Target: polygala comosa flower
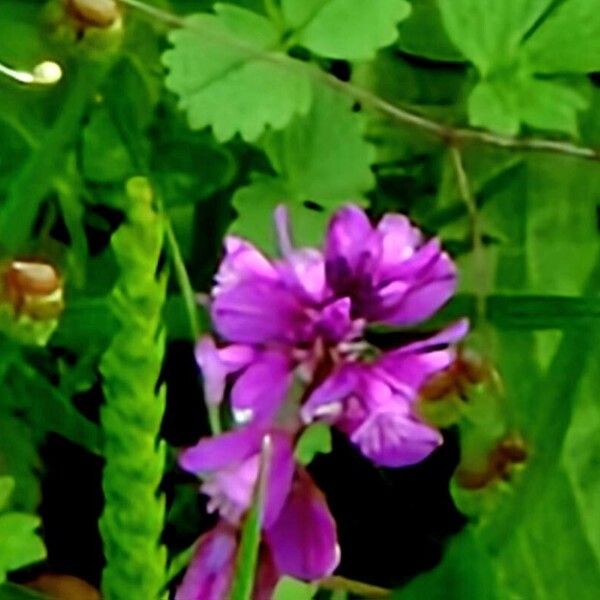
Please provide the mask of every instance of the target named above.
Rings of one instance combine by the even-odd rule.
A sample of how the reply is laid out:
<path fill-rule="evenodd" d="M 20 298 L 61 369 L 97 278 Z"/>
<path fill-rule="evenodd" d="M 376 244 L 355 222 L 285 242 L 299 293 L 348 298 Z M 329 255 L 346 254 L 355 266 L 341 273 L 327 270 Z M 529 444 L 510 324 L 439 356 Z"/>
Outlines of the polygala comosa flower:
<path fill-rule="evenodd" d="M 467 335 L 468 323 L 463 319 L 435 333 L 414 335 L 412 341 L 384 351 L 371 344 L 365 333 L 371 324 L 410 327 L 429 319 L 454 294 L 457 269 L 436 238 L 428 240 L 404 215 L 388 214 L 374 226 L 360 208 L 349 204 L 333 214 L 321 249 L 294 247 L 285 208 L 279 207 L 274 214 L 281 256 L 271 260 L 248 241 L 231 235 L 225 239 L 223 258 L 215 278 L 210 307 L 216 338 L 204 336 L 196 347 L 196 359 L 202 371 L 206 401 L 216 407 L 228 397 L 234 419 L 234 428 L 182 452 L 180 466 L 204 479 L 200 491 L 209 497 L 208 511 L 218 512 L 222 519 L 215 529 L 200 539 L 195 558 L 178 593 L 178 600 L 220 599 L 230 584 L 241 523 L 251 504 L 259 474 L 261 440 L 268 435 L 273 445 L 266 484 L 260 566 L 256 582 L 256 598 L 267 597 L 281 574 L 311 580 L 331 574 L 339 561 L 335 524 L 324 499 L 306 472 L 294 463 L 294 444 L 305 427 L 315 421 L 325 421 L 345 433 L 362 454 L 378 466 L 399 467 L 423 461 L 442 441 L 441 433 L 421 419 L 415 408 L 420 388 L 434 375 L 448 368 L 455 356 L 454 344 Z"/>

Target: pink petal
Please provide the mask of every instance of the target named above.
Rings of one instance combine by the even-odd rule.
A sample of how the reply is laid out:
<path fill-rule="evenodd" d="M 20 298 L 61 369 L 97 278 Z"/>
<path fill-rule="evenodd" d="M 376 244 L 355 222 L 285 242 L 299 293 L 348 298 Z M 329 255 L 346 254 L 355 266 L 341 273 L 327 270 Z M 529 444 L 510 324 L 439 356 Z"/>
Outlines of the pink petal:
<path fill-rule="evenodd" d="M 196 445 L 185 450 L 180 454 L 179 463 L 183 469 L 197 474 L 222 469 L 241 461 L 256 453 L 260 450 L 264 430 L 253 426 L 248 426 L 227 432 L 216 436 L 200 440 Z"/>
<path fill-rule="evenodd" d="M 221 600 L 226 599 L 232 580 L 237 543 L 235 530 L 221 522 L 216 528 L 201 537 L 198 543 L 195 555 L 189 566 L 182 582 L 175 595 L 175 600 Z"/>
<path fill-rule="evenodd" d="M 273 418 L 286 398 L 292 381 L 292 365 L 285 354 L 273 352 L 265 352 L 237 379 L 232 390 L 231 402 L 234 410 L 234 414 L 243 415 L 244 422 L 253 421 L 265 422 Z"/>
<path fill-rule="evenodd" d="M 359 374 L 359 369 L 349 364 L 344 364 L 330 375 L 312 392 L 301 410 L 301 415 L 304 422 L 309 423 L 315 420 L 322 420 L 333 423 L 343 414 L 345 401 L 349 395 L 356 391 Z"/>
<path fill-rule="evenodd" d="M 359 271 L 366 256 L 370 255 L 370 243 L 373 233 L 373 229 L 365 212 L 356 206 L 352 205 L 347 205 L 336 212 L 330 222 L 326 237 L 325 250 L 327 279 L 332 287 L 338 291 L 346 289 Z"/>
<path fill-rule="evenodd" d="M 313 580 L 330 575 L 338 565 L 340 557 L 335 522 L 328 508 L 324 497 L 304 471 L 299 471 L 291 492 L 277 520 L 264 534 L 273 555 L 274 561 L 280 573 L 301 579 Z"/>
<path fill-rule="evenodd" d="M 277 274 L 273 266 L 267 258 L 249 242 L 234 236 L 227 236 L 224 243 L 225 249 L 225 254 L 215 278 L 216 284 L 213 294 L 217 295 L 244 280 L 277 280 Z"/>
<path fill-rule="evenodd" d="M 373 413 L 350 436 L 351 441 L 358 446 L 363 454 L 377 465 L 388 467 L 400 467 L 414 464 L 423 460 L 442 443 L 442 438 L 438 431 L 417 420 L 402 408 L 390 408 Z"/>
<path fill-rule="evenodd" d="M 312 328 L 312 322 L 304 307 L 290 290 L 284 289 L 283 284 L 264 281 L 244 281 L 217 295 L 212 304 L 212 317 L 216 329 L 227 341 L 245 344 L 282 343 L 292 343 L 309 339 Z"/>

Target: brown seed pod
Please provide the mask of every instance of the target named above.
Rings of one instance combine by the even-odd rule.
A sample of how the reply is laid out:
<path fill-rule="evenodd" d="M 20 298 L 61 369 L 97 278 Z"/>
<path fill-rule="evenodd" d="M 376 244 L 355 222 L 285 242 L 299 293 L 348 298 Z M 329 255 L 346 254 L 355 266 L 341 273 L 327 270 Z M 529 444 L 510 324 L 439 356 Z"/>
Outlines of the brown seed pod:
<path fill-rule="evenodd" d="M 466 398 L 468 387 L 494 379 L 495 375 L 493 368 L 481 357 L 471 350 L 465 349 L 459 349 L 455 360 L 447 369 L 436 374 L 429 379 L 420 390 L 420 397 L 426 401 L 437 401 L 453 395 Z"/>
<path fill-rule="evenodd" d="M 120 14 L 118 3 L 114 0 L 67 0 L 67 8 L 73 17 L 80 21 L 85 25 L 103 28 L 110 27 L 119 18 Z"/>
<path fill-rule="evenodd" d="M 509 481 L 515 465 L 524 463 L 528 456 L 528 451 L 524 440 L 517 434 L 511 434 L 499 442 L 491 451 L 488 455 L 486 465 L 484 469 L 476 471 L 459 467 L 455 475 L 456 481 L 461 488 L 473 490 L 481 489 L 498 480 Z"/>
<path fill-rule="evenodd" d="M 13 307 L 17 314 L 26 314 L 33 318 L 44 319 L 57 316 L 62 310 L 63 305 L 62 296 L 62 281 L 56 269 L 48 263 L 37 261 L 13 260 L 4 271 L 4 295 Z"/>
<path fill-rule="evenodd" d="M 49 573 L 44 573 L 26 585 L 29 587 L 43 593 L 56 600 L 100 600 L 101 596 L 97 590 L 89 584 L 83 580 L 73 576 Z"/>

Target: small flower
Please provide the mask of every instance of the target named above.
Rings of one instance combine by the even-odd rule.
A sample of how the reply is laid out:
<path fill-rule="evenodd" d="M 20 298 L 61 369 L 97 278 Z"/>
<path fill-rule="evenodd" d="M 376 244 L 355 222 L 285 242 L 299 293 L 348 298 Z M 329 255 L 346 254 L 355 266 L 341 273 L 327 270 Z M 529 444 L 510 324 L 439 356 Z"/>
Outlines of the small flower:
<path fill-rule="evenodd" d="M 326 237 L 325 248 L 326 274 L 327 283 L 337 296 L 350 297 L 353 305 L 352 312 L 353 317 L 361 317 L 370 322 L 379 322 L 395 325 L 412 325 L 431 317 L 454 293 L 456 285 L 456 269 L 450 257 L 442 251 L 438 239 L 425 241 L 420 231 L 403 215 L 389 214 L 383 217 L 377 226 L 373 227 L 365 213 L 357 206 L 347 205 L 336 212 L 330 223 Z"/>
<path fill-rule="evenodd" d="M 238 531 L 228 523 L 222 521 L 212 530 L 204 535 L 198 540 L 195 554 L 187 570 L 183 580 L 175 595 L 175 600 L 222 600 L 228 596 L 234 572 L 235 561 L 238 545 Z M 267 549 L 261 549 L 253 596 L 254 600 L 270 600 L 277 583 L 279 576 Z"/>
<path fill-rule="evenodd" d="M 324 420 L 333 424 L 347 435 L 352 442 L 357 445 L 365 456 L 380 466 L 395 467 L 405 466 L 419 462 L 428 456 L 443 441 L 439 432 L 421 421 L 413 408 L 419 389 L 431 375 L 445 368 L 452 362 L 454 354 L 449 345 L 464 337 L 468 326 L 466 321 L 461 321 L 428 339 L 412 343 L 381 355 L 372 363 L 349 362 L 343 363 L 318 387 L 314 390 L 302 408 L 303 421 Z"/>
<path fill-rule="evenodd" d="M 182 467 L 203 477 L 201 491 L 209 496 L 209 511 L 219 511 L 224 523 L 217 528 L 220 533 L 208 538 L 211 543 L 220 539 L 217 554 L 206 549 L 208 543 L 200 544 L 197 559 L 191 568 L 193 573 L 209 573 L 212 567 L 211 558 L 217 556 L 218 585 L 231 578 L 232 571 L 229 567 L 232 559 L 231 540 L 250 506 L 259 473 L 260 449 L 264 435 L 270 435 L 272 442 L 272 451 L 267 477 L 263 518 L 263 540 L 265 548 L 278 574 L 311 580 L 331 574 L 339 562 L 339 554 L 335 523 L 327 507 L 325 499 L 305 471 L 294 466 L 292 436 L 287 432 L 250 425 L 212 438 L 203 439 L 195 446 L 184 451 L 179 458 Z M 186 579 L 190 581 L 196 577 L 191 573 Z M 198 563 L 209 562 L 201 569 Z M 190 582 L 190 589 L 196 589 Z"/>

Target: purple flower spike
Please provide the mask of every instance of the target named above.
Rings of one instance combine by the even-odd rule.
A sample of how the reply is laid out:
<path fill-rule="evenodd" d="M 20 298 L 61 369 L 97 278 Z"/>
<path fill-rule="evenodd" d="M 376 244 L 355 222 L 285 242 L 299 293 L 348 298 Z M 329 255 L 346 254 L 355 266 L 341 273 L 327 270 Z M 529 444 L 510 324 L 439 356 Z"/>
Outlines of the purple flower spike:
<path fill-rule="evenodd" d="M 415 324 L 430 317 L 453 295 L 456 285 L 456 270 L 450 258 L 441 249 L 437 239 L 424 243 L 421 233 L 403 215 L 386 215 L 376 228 L 372 227 L 365 213 L 357 206 L 346 206 L 337 212 L 330 223 L 325 244 L 326 272 L 328 284 L 338 296 L 349 296 L 353 303 L 353 315 L 374 322 L 380 322 L 396 325 L 408 325 Z"/>

